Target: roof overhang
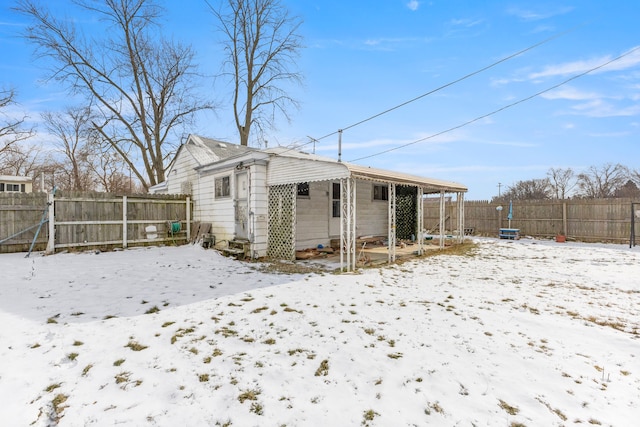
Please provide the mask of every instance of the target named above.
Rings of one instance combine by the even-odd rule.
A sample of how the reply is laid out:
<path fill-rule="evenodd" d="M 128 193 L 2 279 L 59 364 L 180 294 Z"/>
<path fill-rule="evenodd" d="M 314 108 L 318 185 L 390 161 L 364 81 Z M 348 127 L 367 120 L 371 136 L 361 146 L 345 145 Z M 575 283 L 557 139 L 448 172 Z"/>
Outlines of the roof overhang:
<path fill-rule="evenodd" d="M 469 191 L 467 187 L 461 184 L 454 182 L 423 177 L 386 170 L 345 163 L 345 165 L 349 170 L 353 178 L 381 182 L 392 183 L 400 185 L 408 185 L 421 187 L 425 193 L 433 192 L 432 193 L 444 191 L 447 192 L 464 192 Z"/>
<path fill-rule="evenodd" d="M 443 191 L 448 193 L 469 191 L 467 187 L 459 183 L 411 175 L 402 173 L 341 162 L 330 158 L 278 148 L 267 150 L 272 156 L 269 162 L 269 169 L 267 179 L 267 185 L 274 185 L 295 184 L 303 182 L 309 182 L 335 180 L 350 178 L 378 182 L 421 187 L 424 193 L 439 193 Z"/>
<path fill-rule="evenodd" d="M 16 183 L 30 183 L 33 181 L 31 177 L 23 176 L 4 175 L 0 175 L 0 181 Z"/>

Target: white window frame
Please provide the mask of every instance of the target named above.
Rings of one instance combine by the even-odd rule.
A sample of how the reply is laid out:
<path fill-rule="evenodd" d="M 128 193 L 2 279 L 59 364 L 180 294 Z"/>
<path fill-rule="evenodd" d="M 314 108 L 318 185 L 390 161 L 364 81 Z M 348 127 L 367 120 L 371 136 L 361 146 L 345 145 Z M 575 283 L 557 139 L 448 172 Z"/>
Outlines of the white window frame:
<path fill-rule="evenodd" d="M 231 197 L 231 175 L 226 175 L 215 178 L 214 183 L 214 193 L 216 199 L 229 198 Z"/>
<path fill-rule="evenodd" d="M 389 199 L 389 192 L 388 185 L 384 184 L 373 184 L 372 191 L 372 200 L 377 201 L 388 201 Z M 379 188 L 378 195 L 380 196 L 376 197 L 376 189 Z"/>

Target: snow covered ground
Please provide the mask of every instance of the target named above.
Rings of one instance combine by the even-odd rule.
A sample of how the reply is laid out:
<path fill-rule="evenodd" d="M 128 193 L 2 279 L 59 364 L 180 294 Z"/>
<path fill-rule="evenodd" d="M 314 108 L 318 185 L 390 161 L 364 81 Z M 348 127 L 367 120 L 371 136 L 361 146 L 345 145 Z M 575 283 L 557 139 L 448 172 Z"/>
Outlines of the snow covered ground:
<path fill-rule="evenodd" d="M 19 254 L 0 255 L 0 398 L 3 426 L 83 426 L 87 425 L 166 426 L 424 426 L 469 426 L 636 425 L 640 416 L 640 250 L 620 245 L 560 244 L 530 240 L 506 241 L 483 239 L 469 254 L 436 256 L 353 274 L 275 274 L 262 271 L 259 264 L 238 262 L 194 246 L 137 249 L 108 253 L 61 254 L 47 257 Z"/>

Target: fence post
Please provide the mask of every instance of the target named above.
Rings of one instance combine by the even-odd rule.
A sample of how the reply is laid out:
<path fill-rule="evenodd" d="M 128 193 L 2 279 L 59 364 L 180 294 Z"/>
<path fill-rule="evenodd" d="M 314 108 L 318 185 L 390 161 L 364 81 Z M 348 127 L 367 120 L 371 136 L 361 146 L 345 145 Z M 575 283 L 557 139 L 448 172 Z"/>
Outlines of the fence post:
<path fill-rule="evenodd" d="M 566 237 L 567 235 L 567 206 L 566 202 L 563 202 L 562 208 L 563 222 L 563 233 Z"/>
<path fill-rule="evenodd" d="M 53 191 L 47 195 L 48 211 L 48 240 L 46 250 L 45 252 L 47 255 L 55 253 L 55 211 L 54 207 L 55 201 L 54 191 Z"/>
<path fill-rule="evenodd" d="M 631 217 L 630 230 L 630 234 L 629 247 L 631 248 L 636 245 L 635 244 L 635 215 L 634 204 L 635 203 L 631 202 Z"/>
<path fill-rule="evenodd" d="M 186 230 L 187 242 L 191 241 L 190 229 L 191 217 L 191 213 L 190 198 L 191 197 L 187 196 L 186 201 Z"/>
<path fill-rule="evenodd" d="M 123 248 L 126 249 L 128 245 L 127 222 L 127 197 L 125 194 L 122 199 L 123 209 L 123 234 L 122 232 L 123 238 Z"/>

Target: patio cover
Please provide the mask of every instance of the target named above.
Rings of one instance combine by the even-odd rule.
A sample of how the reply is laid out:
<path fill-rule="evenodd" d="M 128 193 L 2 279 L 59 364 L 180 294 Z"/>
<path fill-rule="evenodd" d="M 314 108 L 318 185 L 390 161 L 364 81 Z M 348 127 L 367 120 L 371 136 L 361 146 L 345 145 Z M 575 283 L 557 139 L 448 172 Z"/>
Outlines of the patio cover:
<path fill-rule="evenodd" d="M 464 218 L 463 194 L 468 190 L 466 186 L 455 182 L 417 176 L 403 173 L 340 162 L 334 159 L 279 147 L 264 151 L 272 157 L 268 163 L 267 186 L 288 185 L 309 182 L 340 180 L 341 187 L 341 266 L 348 271 L 354 270 L 356 266 L 356 251 L 355 218 L 356 204 L 355 181 L 360 180 L 387 183 L 389 187 L 389 201 L 388 205 L 389 219 L 388 234 L 389 262 L 395 261 L 395 252 L 396 204 L 395 198 L 397 184 L 418 187 L 418 230 L 417 235 L 419 248 L 417 252 L 422 253 L 423 246 L 423 207 L 421 202 L 424 194 L 440 193 L 440 247 L 444 249 L 444 227 L 445 223 L 444 200 L 445 193 L 458 193 L 459 222 L 457 226 L 460 234 L 459 241 L 463 240 Z"/>
<path fill-rule="evenodd" d="M 454 182 L 418 176 L 382 169 L 341 162 L 331 158 L 296 151 L 279 147 L 266 150 L 272 157 L 269 163 L 267 178 L 267 185 L 297 184 L 303 182 L 310 182 L 351 178 L 403 185 L 410 185 L 423 188 L 424 193 L 439 193 L 443 191 L 448 193 L 469 191 L 467 187 L 461 184 Z"/>

